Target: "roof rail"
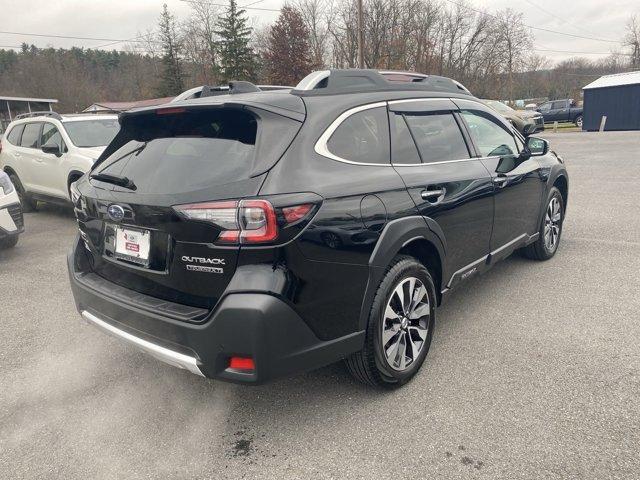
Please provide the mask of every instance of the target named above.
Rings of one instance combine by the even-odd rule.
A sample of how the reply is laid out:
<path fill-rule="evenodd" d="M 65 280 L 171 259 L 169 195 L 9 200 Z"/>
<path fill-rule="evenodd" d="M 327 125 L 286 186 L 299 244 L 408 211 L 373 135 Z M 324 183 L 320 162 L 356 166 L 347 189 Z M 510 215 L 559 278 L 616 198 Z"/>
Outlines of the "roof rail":
<path fill-rule="evenodd" d="M 437 91 L 471 95 L 469 90 L 458 82 L 449 78 L 440 76 L 419 74 L 407 72 L 382 71 L 366 69 L 344 69 L 340 70 L 328 70 L 312 72 L 299 83 L 291 93 L 302 96 L 325 95 L 379 91 Z M 402 81 L 395 81 L 389 80 L 384 77 L 398 77 L 412 77 Z"/>
<path fill-rule="evenodd" d="M 203 85 L 200 98 L 211 96 L 215 96 L 223 94 L 230 94 L 253 93 L 262 91 L 259 87 L 248 81 L 230 81 L 228 85 L 218 86 L 213 86 Z"/>
<path fill-rule="evenodd" d="M 37 112 L 32 112 L 20 114 L 15 116 L 14 120 L 17 120 L 27 118 L 43 116 L 47 116 L 52 117 L 58 120 L 62 120 L 62 116 L 56 112 L 50 111 L 35 111 Z"/>

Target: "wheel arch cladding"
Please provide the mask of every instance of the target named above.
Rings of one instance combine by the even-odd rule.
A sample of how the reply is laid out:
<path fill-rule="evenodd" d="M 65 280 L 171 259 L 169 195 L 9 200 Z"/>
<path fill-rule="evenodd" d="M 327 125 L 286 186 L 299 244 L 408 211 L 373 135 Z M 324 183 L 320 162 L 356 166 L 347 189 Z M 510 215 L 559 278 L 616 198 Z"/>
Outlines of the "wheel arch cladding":
<path fill-rule="evenodd" d="M 69 172 L 67 180 L 67 187 L 69 188 L 71 184 L 72 183 L 76 181 L 84 175 L 84 173 L 77 170 L 73 170 Z"/>
<path fill-rule="evenodd" d="M 367 325 L 370 309 L 380 282 L 390 264 L 397 255 L 402 253 L 414 256 L 428 268 L 436 283 L 438 304 L 441 300 L 441 285 L 444 267 L 445 253 L 442 240 L 433 231 L 428 228 L 424 218 L 419 215 L 397 219 L 388 223 L 385 227 L 370 258 L 369 265 L 369 276 L 362 304 L 359 325 L 361 329 L 365 329 Z"/>
<path fill-rule="evenodd" d="M 566 211 L 568 199 L 568 183 L 567 179 L 565 175 L 560 174 L 555 180 L 553 184 L 554 187 L 558 188 L 561 194 L 563 199 L 564 209 Z"/>
<path fill-rule="evenodd" d="M 442 276 L 442 260 L 439 251 L 432 242 L 424 238 L 418 238 L 411 241 L 403 247 L 398 253 L 408 255 L 415 258 L 427 268 L 433 279 L 435 284 L 437 305 L 441 304 Z"/>

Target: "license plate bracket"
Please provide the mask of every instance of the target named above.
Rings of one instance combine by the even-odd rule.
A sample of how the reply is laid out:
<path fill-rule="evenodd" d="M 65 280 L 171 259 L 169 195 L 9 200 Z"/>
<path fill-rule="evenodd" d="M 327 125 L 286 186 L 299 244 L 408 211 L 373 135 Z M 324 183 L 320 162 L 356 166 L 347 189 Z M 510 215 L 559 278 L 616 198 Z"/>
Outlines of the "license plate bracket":
<path fill-rule="evenodd" d="M 130 262 L 148 268 L 149 266 L 151 232 L 149 230 L 132 228 L 119 226 L 115 226 L 115 242 L 114 259 Z"/>

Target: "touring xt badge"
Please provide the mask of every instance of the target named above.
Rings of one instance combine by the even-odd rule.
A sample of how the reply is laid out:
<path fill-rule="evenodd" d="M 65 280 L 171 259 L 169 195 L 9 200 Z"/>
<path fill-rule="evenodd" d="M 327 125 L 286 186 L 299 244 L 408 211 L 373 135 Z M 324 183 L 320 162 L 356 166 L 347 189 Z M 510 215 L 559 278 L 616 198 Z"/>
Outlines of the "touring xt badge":
<path fill-rule="evenodd" d="M 181 259 L 186 265 L 186 270 L 207 273 L 215 273 L 220 274 L 224 273 L 224 269 L 219 267 L 214 267 L 210 265 L 225 265 L 225 260 L 218 258 L 195 257 L 187 256 L 182 256 Z"/>

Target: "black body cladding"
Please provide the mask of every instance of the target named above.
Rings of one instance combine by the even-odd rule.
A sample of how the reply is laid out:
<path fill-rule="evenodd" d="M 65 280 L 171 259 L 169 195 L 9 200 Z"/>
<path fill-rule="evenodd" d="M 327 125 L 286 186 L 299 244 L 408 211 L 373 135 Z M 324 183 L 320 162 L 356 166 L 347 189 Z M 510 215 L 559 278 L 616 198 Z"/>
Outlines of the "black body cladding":
<path fill-rule="evenodd" d="M 548 192 L 556 184 L 567 202 L 568 182 L 565 167 L 554 153 L 531 157 L 524 148 L 524 139 L 512 131 L 512 126 L 450 81 L 443 87 L 424 85 L 393 88 L 381 84 L 303 92 L 253 93 L 201 98 L 170 105 L 176 111 L 158 115 L 163 107 L 123 115 L 121 131 L 96 164 L 92 172 L 100 172 L 128 142 L 148 143 L 149 153 L 156 137 L 179 139 L 164 150 L 166 156 L 178 155 L 202 169 L 202 164 L 190 157 L 196 146 L 149 125 L 196 114 L 208 118 L 202 124 L 213 131 L 198 128 L 199 141 L 214 141 L 218 152 L 250 152 L 223 183 L 171 191 L 134 191 L 83 177 L 76 185 L 80 198 L 75 208 L 81 234 L 69 259 L 70 277 L 79 311 L 88 311 L 123 330 L 195 357 L 206 376 L 251 383 L 328 364 L 361 349 L 374 294 L 386 269 L 398 253 L 414 256 L 427 267 L 434 280 L 438 301 L 453 287 L 536 239 Z M 273 207 L 278 229 L 277 238 L 256 243 L 221 244 L 226 226 L 179 214 L 175 206 L 213 201 L 215 209 L 252 199 L 268 200 Z M 124 262 L 114 257 L 116 229 L 125 227 L 151 233 L 148 266 Z M 384 158 L 384 163 L 355 162 L 328 150 L 325 132 L 338 129 L 350 117 L 353 142 L 339 145 L 345 151 L 354 150 L 354 158 Z M 256 127 L 255 139 L 243 138 L 217 118 L 239 111 L 247 113 Z M 255 372 L 248 374 L 228 369 L 227 360 L 237 354 L 255 359 Z M 113 203 L 124 207 L 125 217 L 119 224 L 109 219 L 107 209 Z M 302 205 L 309 209 L 291 224 L 284 218 L 287 208 Z M 127 160 L 132 166 L 138 157 L 134 154 Z M 165 167 L 158 158 L 158 172 Z"/>

